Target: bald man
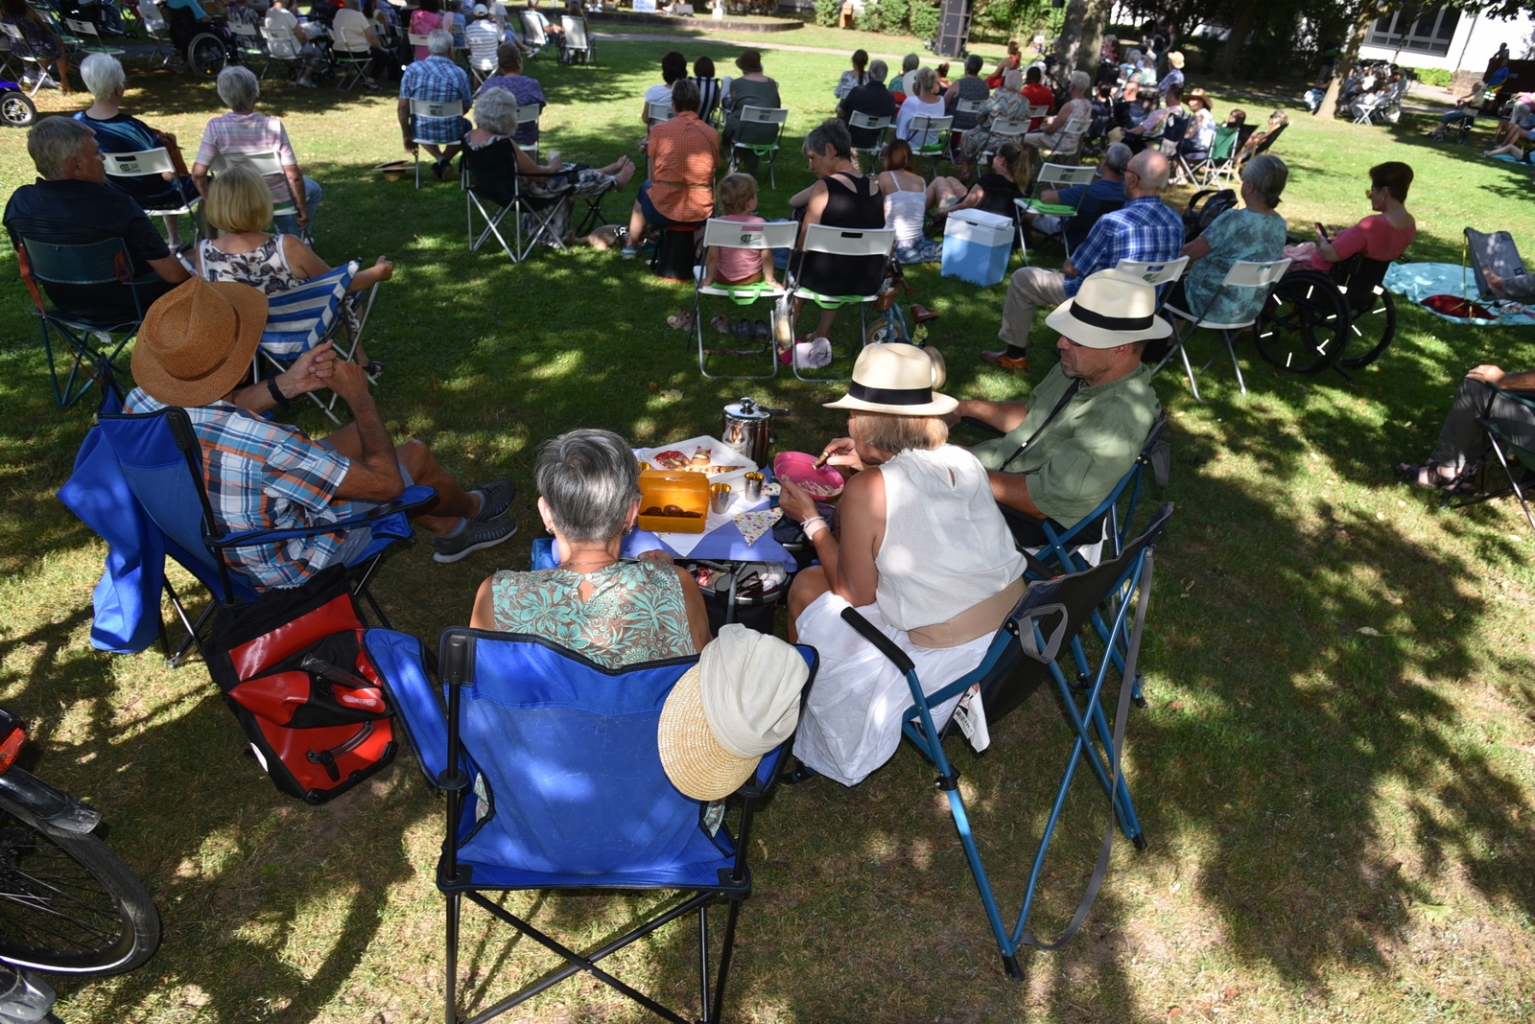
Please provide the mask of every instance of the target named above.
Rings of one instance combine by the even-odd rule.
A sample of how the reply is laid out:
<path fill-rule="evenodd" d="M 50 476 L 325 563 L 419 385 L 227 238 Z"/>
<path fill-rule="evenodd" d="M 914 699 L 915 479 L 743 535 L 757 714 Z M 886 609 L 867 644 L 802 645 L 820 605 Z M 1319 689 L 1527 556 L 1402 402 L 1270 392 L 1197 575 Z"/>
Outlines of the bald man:
<path fill-rule="evenodd" d="M 1054 307 L 1075 296 L 1084 278 L 1098 271 L 1113 268 L 1124 260 L 1158 263 L 1176 259 L 1185 241 L 1182 217 L 1159 198 L 1168 185 L 1170 165 L 1159 152 L 1145 151 L 1132 158 L 1122 177 L 1127 200 L 1123 208 L 1100 218 L 1060 272 L 1034 267 L 1024 267 L 1013 273 L 1006 298 L 998 338 L 1008 346 L 1005 350 L 982 352 L 982 357 L 988 364 L 1017 371 L 1027 367 L 1027 346 L 1035 312 L 1038 307 Z"/>

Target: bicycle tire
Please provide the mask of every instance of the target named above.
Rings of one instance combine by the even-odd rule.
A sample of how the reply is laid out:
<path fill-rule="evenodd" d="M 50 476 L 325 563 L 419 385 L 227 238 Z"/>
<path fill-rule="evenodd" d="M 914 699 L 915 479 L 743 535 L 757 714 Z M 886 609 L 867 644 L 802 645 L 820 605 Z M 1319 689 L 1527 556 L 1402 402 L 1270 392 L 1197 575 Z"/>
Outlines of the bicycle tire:
<path fill-rule="evenodd" d="M 206 78 L 216 78 L 230 60 L 225 42 L 218 36 L 208 31 L 195 36 L 188 42 L 186 58 L 188 67 L 198 76 Z"/>
<path fill-rule="evenodd" d="M 899 318 L 882 317 L 870 323 L 865 334 L 865 344 L 873 344 L 909 341 L 904 325 Z"/>
<path fill-rule="evenodd" d="M 1352 357 L 1346 355 L 1339 360 L 1340 365 L 1347 369 L 1361 369 L 1372 363 L 1382 355 L 1393 340 L 1396 323 L 1396 311 L 1392 293 L 1382 287 L 1365 310 L 1354 312 L 1351 321 L 1351 328 L 1356 338 L 1371 346 L 1363 355 Z M 1378 331 L 1380 336 L 1372 342 Z"/>
<path fill-rule="evenodd" d="M 160 917 L 149 894 L 127 866 L 97 836 L 46 830 L 25 810 L 0 793 L 0 960 L 46 972 L 99 975 L 123 973 L 140 966 L 152 956 L 160 942 Z"/>

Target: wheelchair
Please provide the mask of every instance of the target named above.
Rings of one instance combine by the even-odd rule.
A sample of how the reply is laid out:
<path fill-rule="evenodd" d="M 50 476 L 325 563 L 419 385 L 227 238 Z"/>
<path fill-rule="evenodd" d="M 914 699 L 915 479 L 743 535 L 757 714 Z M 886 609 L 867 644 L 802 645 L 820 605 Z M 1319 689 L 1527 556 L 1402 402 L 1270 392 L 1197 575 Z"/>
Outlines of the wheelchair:
<path fill-rule="evenodd" d="M 1392 342 L 1396 323 L 1395 299 L 1382 283 L 1391 262 L 1371 260 L 1361 254 L 1335 264 L 1330 273 L 1311 270 L 1292 271 L 1277 284 L 1257 324 L 1256 339 L 1260 354 L 1274 366 L 1297 373 L 1318 374 L 1332 366 L 1352 381 L 1349 371 L 1363 369 L 1381 356 Z"/>
<path fill-rule="evenodd" d="M 225 26 L 221 17 L 207 24 L 197 21 L 188 8 L 164 9 L 164 16 L 170 29 L 171 40 L 178 59 L 196 76 L 202 78 L 215 78 L 231 62 L 238 63 L 238 47 L 234 35 Z"/>

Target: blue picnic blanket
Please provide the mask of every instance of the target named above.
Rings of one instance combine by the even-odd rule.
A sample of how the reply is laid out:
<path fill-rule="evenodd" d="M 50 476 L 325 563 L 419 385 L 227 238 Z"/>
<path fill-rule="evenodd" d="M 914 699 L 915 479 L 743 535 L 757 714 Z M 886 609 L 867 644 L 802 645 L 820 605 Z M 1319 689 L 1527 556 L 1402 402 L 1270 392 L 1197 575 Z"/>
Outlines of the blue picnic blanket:
<path fill-rule="evenodd" d="M 1535 326 L 1535 307 L 1512 302 L 1484 301 L 1477 297 L 1475 279 L 1470 269 L 1457 264 L 1439 263 L 1397 263 L 1389 268 L 1383 282 L 1385 288 L 1404 297 L 1421 308 L 1452 323 L 1486 326 Z M 1420 304 L 1429 296 L 1442 294 L 1471 299 L 1486 308 L 1500 313 L 1496 319 L 1451 317 Z"/>

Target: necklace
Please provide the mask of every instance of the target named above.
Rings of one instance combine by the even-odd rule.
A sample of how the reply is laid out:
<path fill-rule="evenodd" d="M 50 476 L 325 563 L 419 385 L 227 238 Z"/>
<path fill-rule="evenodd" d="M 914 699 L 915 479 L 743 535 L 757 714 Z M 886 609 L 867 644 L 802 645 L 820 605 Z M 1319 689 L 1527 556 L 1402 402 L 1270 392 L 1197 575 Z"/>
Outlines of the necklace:
<path fill-rule="evenodd" d="M 557 568 L 568 568 L 576 566 L 603 565 L 608 565 L 617 563 L 620 559 L 610 558 L 563 563 Z"/>

